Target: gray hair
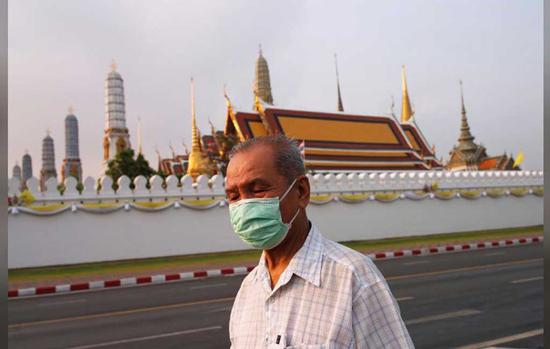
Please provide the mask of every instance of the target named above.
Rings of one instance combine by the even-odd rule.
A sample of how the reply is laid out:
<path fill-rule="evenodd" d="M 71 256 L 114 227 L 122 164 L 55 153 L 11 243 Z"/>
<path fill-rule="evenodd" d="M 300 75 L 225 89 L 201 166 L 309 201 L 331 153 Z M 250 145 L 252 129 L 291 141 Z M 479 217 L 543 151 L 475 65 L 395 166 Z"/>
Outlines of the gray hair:
<path fill-rule="evenodd" d="M 275 161 L 277 170 L 279 174 L 285 177 L 289 184 L 296 178 L 306 173 L 304 162 L 302 158 L 296 141 L 282 134 L 280 135 L 256 137 L 247 140 L 233 147 L 229 154 L 230 159 L 236 155 L 249 150 L 259 145 L 266 145 L 271 147 L 275 151 L 276 157 Z"/>

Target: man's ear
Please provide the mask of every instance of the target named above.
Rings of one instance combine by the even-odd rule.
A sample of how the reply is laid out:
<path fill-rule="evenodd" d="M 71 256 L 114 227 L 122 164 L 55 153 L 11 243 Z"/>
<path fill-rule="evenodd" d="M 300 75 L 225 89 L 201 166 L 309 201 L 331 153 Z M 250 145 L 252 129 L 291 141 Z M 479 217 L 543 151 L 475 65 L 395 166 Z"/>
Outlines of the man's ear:
<path fill-rule="evenodd" d="M 297 184 L 299 195 L 298 202 L 299 200 L 299 207 L 303 209 L 306 208 L 309 203 L 310 199 L 310 185 L 308 177 L 304 175 L 298 178 Z"/>

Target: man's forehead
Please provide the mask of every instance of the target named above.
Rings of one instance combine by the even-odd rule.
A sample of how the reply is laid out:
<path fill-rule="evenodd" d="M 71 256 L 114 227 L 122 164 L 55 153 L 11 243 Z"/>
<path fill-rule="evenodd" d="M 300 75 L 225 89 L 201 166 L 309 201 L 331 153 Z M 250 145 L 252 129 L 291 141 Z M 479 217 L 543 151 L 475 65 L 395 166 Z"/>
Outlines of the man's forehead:
<path fill-rule="evenodd" d="M 236 154 L 229 163 L 227 171 L 227 182 L 239 182 L 255 180 L 262 180 L 268 182 L 273 182 L 275 176 L 279 176 L 275 164 L 273 149 L 268 146 L 259 145 Z"/>

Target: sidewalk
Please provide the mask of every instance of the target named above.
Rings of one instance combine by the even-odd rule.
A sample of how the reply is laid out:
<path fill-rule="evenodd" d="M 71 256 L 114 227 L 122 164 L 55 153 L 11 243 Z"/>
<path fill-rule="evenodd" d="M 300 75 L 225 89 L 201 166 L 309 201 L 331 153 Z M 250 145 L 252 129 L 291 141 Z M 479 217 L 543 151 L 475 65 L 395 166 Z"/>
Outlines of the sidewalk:
<path fill-rule="evenodd" d="M 78 284 L 98 281 L 117 280 L 128 278 L 137 278 L 165 274 L 194 273 L 200 276 L 207 276 L 205 271 L 210 270 L 221 270 L 223 275 L 223 270 L 229 270 L 240 267 L 252 267 L 256 265 L 259 257 L 249 257 L 236 260 L 229 263 L 205 263 L 189 265 L 149 268 L 144 268 L 127 272 L 100 271 L 93 273 L 75 276 L 70 276 L 52 277 L 47 280 L 35 281 L 28 280 L 22 281 L 8 281 L 8 290 L 28 288 L 34 288 L 55 285 Z M 371 254 L 371 258 L 376 259 L 384 259 L 384 252 L 391 251 L 397 251 L 396 258 L 404 255 L 401 251 L 407 250 L 411 251 L 424 249 L 427 250 L 456 245 L 473 245 L 475 250 L 475 245 L 486 242 L 499 241 L 510 241 L 514 239 L 518 240 L 543 236 L 540 232 L 530 233 L 520 234 L 500 239 L 463 239 L 449 240 L 439 244 L 432 244 L 412 243 L 406 247 L 390 248 L 381 249 L 373 248 L 358 248 L 357 250 L 365 254 Z M 390 252 L 389 256 L 393 257 L 392 252 Z M 416 252 L 411 255 L 421 254 Z M 231 275 L 234 272 L 226 272 Z"/>

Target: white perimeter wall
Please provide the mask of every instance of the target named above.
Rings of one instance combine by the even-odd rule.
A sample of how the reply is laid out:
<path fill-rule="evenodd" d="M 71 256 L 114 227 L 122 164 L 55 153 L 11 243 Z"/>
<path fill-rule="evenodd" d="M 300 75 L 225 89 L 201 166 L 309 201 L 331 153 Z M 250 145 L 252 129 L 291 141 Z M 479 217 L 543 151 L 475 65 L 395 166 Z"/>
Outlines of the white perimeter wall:
<path fill-rule="evenodd" d="M 185 208 L 173 208 L 158 212 L 145 212 L 134 209 L 103 214 L 96 214 L 79 211 L 74 212 L 68 211 L 53 216 L 35 216 L 26 214 L 8 215 L 8 268 L 16 268 L 153 257 L 222 251 L 239 250 L 248 248 L 232 231 L 229 223 L 228 210 L 226 205 L 202 211 Z M 455 198 L 451 200 L 429 199 L 418 201 L 403 199 L 388 203 L 369 201 L 358 203 L 331 202 L 324 205 L 311 204 L 308 208 L 309 217 L 325 236 L 337 241 L 361 240 L 452 232 L 527 226 L 543 224 L 543 199 L 534 195 L 521 197 L 507 196 L 499 198 L 482 197 L 474 200 Z"/>

